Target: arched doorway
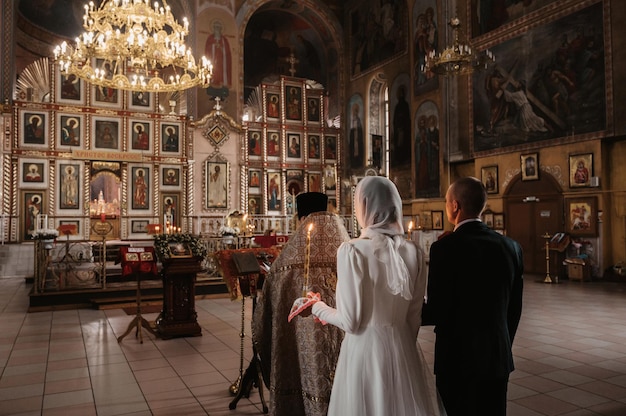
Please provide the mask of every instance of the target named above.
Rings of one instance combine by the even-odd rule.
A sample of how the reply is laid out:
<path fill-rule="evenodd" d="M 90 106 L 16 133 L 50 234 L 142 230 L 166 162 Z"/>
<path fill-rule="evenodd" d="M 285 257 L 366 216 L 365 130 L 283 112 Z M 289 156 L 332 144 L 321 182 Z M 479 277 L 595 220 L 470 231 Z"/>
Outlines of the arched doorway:
<path fill-rule="evenodd" d="M 546 261 L 545 240 L 543 236 L 547 233 L 551 236 L 558 232 L 564 232 L 563 207 L 563 197 L 561 187 L 553 176 L 545 172 L 540 172 L 539 179 L 530 181 L 521 181 L 521 173 L 513 179 L 504 194 L 504 210 L 507 227 L 507 235 L 520 243 L 524 252 L 524 263 L 525 273 L 546 274 Z M 562 265 L 552 260 L 550 267 L 553 274 L 562 274 Z"/>

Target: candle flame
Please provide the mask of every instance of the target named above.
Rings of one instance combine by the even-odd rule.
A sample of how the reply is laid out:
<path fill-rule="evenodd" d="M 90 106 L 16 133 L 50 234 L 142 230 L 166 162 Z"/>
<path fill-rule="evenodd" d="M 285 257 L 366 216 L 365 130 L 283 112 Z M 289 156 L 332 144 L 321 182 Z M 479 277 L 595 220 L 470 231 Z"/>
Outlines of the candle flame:
<path fill-rule="evenodd" d="M 308 233 L 309 233 L 311 232 L 313 228 L 313 224 L 311 224 L 313 223 L 309 224 L 308 229 Z"/>
<path fill-rule="evenodd" d="M 413 221 L 410 221 L 408 227 L 409 231 L 412 230 L 413 226 Z"/>

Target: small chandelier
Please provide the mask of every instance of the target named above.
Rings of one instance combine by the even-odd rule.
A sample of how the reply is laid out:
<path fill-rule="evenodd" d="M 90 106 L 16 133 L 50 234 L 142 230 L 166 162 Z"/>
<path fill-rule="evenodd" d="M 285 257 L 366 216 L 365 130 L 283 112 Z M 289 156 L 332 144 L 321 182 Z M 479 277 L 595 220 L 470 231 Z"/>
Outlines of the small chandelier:
<path fill-rule="evenodd" d="M 486 69 L 490 63 L 495 62 L 495 57 L 488 49 L 481 53 L 475 53 L 471 45 L 467 40 L 464 44 L 460 40 L 461 24 L 458 17 L 452 17 L 448 23 L 453 30 L 454 36 L 454 44 L 445 48 L 439 55 L 433 50 L 427 55 L 423 71 L 426 72 L 431 71 L 438 74 L 447 76 L 469 74 L 479 69 Z"/>
<path fill-rule="evenodd" d="M 55 60 L 58 64 L 61 72 L 66 75 L 73 74 L 93 84 L 116 89 L 147 92 L 167 92 L 184 90 L 195 86 L 208 87 L 212 73 L 212 66 L 209 60 L 203 56 L 197 65 L 190 49 L 185 44 L 185 38 L 188 34 L 189 24 L 187 19 L 183 18 L 183 26 L 177 22 L 165 0 L 161 0 L 162 6 L 156 0 L 152 7 L 148 0 L 103 0 L 100 7 L 96 8 L 93 1 L 84 6 L 83 26 L 86 31 L 76 39 L 74 47 L 64 42 L 54 49 Z"/>

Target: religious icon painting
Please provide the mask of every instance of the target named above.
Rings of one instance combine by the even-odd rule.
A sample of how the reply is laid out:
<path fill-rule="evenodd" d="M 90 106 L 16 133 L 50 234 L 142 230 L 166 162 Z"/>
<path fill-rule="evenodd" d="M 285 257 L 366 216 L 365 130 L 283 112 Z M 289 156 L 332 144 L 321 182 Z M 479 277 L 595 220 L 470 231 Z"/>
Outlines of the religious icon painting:
<path fill-rule="evenodd" d="M 248 179 L 249 187 L 252 188 L 260 188 L 261 184 L 261 174 L 262 174 L 260 169 L 249 169 L 248 175 Z"/>
<path fill-rule="evenodd" d="M 163 123 L 161 126 L 161 151 L 165 153 L 180 153 L 181 148 L 180 137 L 180 125 L 171 123 Z"/>
<path fill-rule="evenodd" d="M 95 149 L 119 150 L 120 140 L 119 141 L 120 135 L 119 120 L 114 118 L 93 118 L 93 131 L 92 135 Z"/>
<path fill-rule="evenodd" d="M 285 85 L 285 110 L 286 119 L 289 120 L 298 121 L 302 120 L 302 91 L 301 87 L 297 86 L 289 85 Z"/>
<path fill-rule="evenodd" d="M 248 155 L 252 157 L 260 157 L 262 154 L 262 140 L 261 131 L 257 130 L 249 130 L 248 133 Z"/>
<path fill-rule="evenodd" d="M 98 106 L 119 108 L 121 104 L 120 90 L 106 86 L 98 85 L 93 84 L 91 96 L 95 104 Z M 111 80 L 113 76 L 113 70 L 108 62 L 105 63 L 103 59 L 95 59 L 95 67 L 104 69 L 104 77 Z"/>
<path fill-rule="evenodd" d="M 521 173 L 522 181 L 533 180 L 539 180 L 539 172 L 538 153 L 533 153 L 531 154 L 525 154 L 520 156 L 521 160 Z"/>
<path fill-rule="evenodd" d="M 80 207 L 80 201 L 81 195 L 80 190 L 81 186 L 80 175 L 80 165 L 76 163 L 59 163 L 59 173 L 60 177 L 59 184 L 59 208 L 63 210 L 78 210 Z"/>
<path fill-rule="evenodd" d="M 32 188 L 47 188 L 46 174 L 48 170 L 48 160 L 40 159 L 21 159 L 21 163 L 20 186 Z"/>
<path fill-rule="evenodd" d="M 132 210 L 137 210 L 142 211 L 150 209 L 150 191 L 151 187 L 150 176 L 150 168 L 143 166 L 132 166 L 130 178 L 131 186 L 131 193 L 130 197 Z"/>
<path fill-rule="evenodd" d="M 307 121 L 315 123 L 320 122 L 321 117 L 320 116 L 320 101 L 319 97 L 307 97 Z"/>
<path fill-rule="evenodd" d="M 336 185 L 337 179 L 335 166 L 331 165 L 325 165 L 323 172 L 323 183 L 325 191 L 336 191 Z"/>
<path fill-rule="evenodd" d="M 152 121 L 143 121 L 131 120 L 129 124 L 128 145 L 128 149 L 133 152 L 152 152 L 152 142 L 153 144 L 152 136 L 153 132 Z"/>
<path fill-rule="evenodd" d="M 268 211 L 280 211 L 282 206 L 282 183 L 281 176 L 280 172 L 274 171 L 267 173 L 267 203 Z"/>
<path fill-rule="evenodd" d="M 278 132 L 272 131 L 267 133 L 268 138 L 267 139 L 267 156 L 272 157 L 276 157 L 280 156 L 280 136 Z"/>
<path fill-rule="evenodd" d="M 179 201 L 179 193 L 163 193 L 161 199 L 161 209 L 163 213 L 163 223 L 165 226 L 174 227 L 174 230 L 177 230 L 177 227 L 181 227 L 181 223 Z"/>
<path fill-rule="evenodd" d="M 153 106 L 152 101 L 152 96 L 150 92 L 134 91 L 130 91 L 128 105 L 129 109 L 139 111 L 151 111 Z"/>
<path fill-rule="evenodd" d="M 308 175 L 308 192 L 321 192 L 321 172 L 310 172 Z"/>
<path fill-rule="evenodd" d="M 320 136 L 318 135 L 308 135 L 308 148 L 307 155 L 308 159 L 320 159 L 320 153 L 321 155 L 320 146 Z"/>
<path fill-rule="evenodd" d="M 337 140 L 335 136 L 324 136 L 324 160 L 337 160 Z"/>
<path fill-rule="evenodd" d="M 48 114 L 43 112 L 27 111 L 21 111 L 20 114 L 21 123 L 20 123 L 22 132 L 21 137 L 21 144 L 25 147 L 46 146 L 48 138 Z"/>
<path fill-rule="evenodd" d="M 73 147 L 82 147 L 83 128 L 84 124 L 84 115 L 66 114 L 57 114 L 57 124 L 58 128 L 57 141 L 57 147 L 63 149 L 70 149 Z"/>
<path fill-rule="evenodd" d="M 593 173 L 593 153 L 588 153 L 586 154 L 577 154 L 569 156 L 570 187 L 574 188 L 581 187 L 587 187 L 591 186 L 591 181 Z"/>
<path fill-rule="evenodd" d="M 206 209 L 226 209 L 228 205 L 229 195 L 229 167 L 228 162 L 220 160 L 207 160 L 205 168 L 206 192 Z"/>
<path fill-rule="evenodd" d="M 262 200 L 260 195 L 250 195 L 248 198 L 248 211 L 249 215 L 257 215 L 262 213 Z"/>
<path fill-rule="evenodd" d="M 488 194 L 498 194 L 498 165 L 493 166 L 481 167 L 481 180 L 486 189 Z"/>
<path fill-rule="evenodd" d="M 165 187 L 180 187 L 181 181 L 180 179 L 181 175 L 181 168 L 178 166 L 161 166 L 161 176 L 162 180 L 161 185 Z"/>
<path fill-rule="evenodd" d="M 280 94 L 272 92 L 267 92 L 266 97 L 266 117 L 272 119 L 278 119 L 280 115 Z"/>
<path fill-rule="evenodd" d="M 297 158 L 297 159 L 301 158 L 301 138 L 300 134 L 294 133 L 288 133 L 287 136 L 287 147 L 288 145 L 287 153 L 287 157 L 292 158 Z"/>
<path fill-rule="evenodd" d="M 22 231 L 21 235 L 23 240 L 33 240 L 34 231 L 41 225 L 41 219 L 46 211 L 46 195 L 44 191 L 23 191 L 21 201 L 23 207 L 22 212 L 26 213 L 23 216 Z"/>
<path fill-rule="evenodd" d="M 56 69 L 57 77 L 57 87 L 56 102 L 68 104 L 83 105 L 85 98 L 85 87 L 82 80 L 72 73 L 67 75 L 60 73 L 62 72 Z"/>

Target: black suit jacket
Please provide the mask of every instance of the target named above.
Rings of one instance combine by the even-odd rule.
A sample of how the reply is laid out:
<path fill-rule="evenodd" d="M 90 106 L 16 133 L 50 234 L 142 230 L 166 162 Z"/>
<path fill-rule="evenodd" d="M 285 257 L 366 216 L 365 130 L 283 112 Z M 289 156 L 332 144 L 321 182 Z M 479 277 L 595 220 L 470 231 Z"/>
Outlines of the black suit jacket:
<path fill-rule="evenodd" d="M 514 368 L 511 347 L 521 317 L 523 284 L 523 257 L 520 245 L 513 240 L 497 233 L 479 221 L 472 221 L 462 225 L 454 232 L 432 244 L 430 251 L 429 274 L 426 303 L 422 311 L 423 325 L 435 325 L 436 340 L 435 347 L 435 374 L 440 375 L 476 378 L 496 378 L 507 377 Z"/>

